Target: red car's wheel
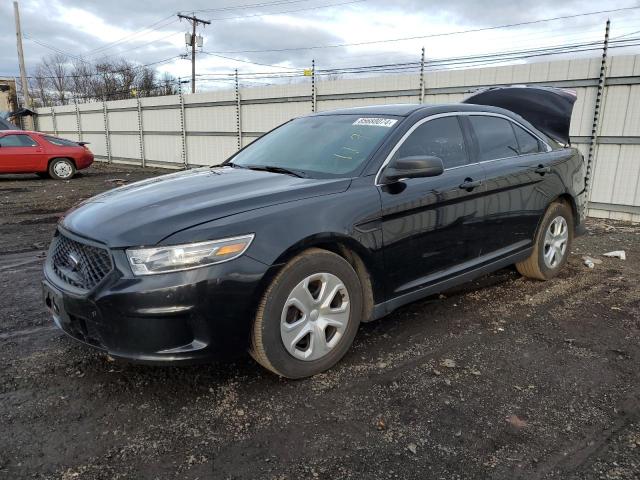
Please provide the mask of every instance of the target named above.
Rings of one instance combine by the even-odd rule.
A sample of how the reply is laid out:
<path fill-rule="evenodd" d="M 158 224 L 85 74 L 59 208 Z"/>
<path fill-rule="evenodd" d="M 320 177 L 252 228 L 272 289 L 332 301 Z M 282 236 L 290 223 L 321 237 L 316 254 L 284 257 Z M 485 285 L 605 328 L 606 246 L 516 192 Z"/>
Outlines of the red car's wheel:
<path fill-rule="evenodd" d="M 69 160 L 65 158 L 56 158 L 50 162 L 48 171 L 50 176 L 54 179 L 59 180 L 67 180 L 73 177 L 76 171 L 75 165 Z"/>

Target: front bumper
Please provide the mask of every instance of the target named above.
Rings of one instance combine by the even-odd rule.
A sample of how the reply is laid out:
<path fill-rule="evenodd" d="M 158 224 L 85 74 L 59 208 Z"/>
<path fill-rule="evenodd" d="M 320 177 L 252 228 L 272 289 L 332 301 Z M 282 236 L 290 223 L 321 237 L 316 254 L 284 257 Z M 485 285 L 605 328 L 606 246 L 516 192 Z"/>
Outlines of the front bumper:
<path fill-rule="evenodd" d="M 124 251 L 113 250 L 114 268 L 91 292 L 81 292 L 66 284 L 56 276 L 48 260 L 45 265 L 43 288 L 44 302 L 51 312 L 56 325 L 73 338 L 106 352 L 113 357 L 141 363 L 158 364 L 195 363 L 232 356 L 246 350 L 251 321 L 263 279 L 269 270 L 267 266 L 245 255 L 230 262 L 188 271 L 156 275 L 136 277 L 129 271 Z"/>

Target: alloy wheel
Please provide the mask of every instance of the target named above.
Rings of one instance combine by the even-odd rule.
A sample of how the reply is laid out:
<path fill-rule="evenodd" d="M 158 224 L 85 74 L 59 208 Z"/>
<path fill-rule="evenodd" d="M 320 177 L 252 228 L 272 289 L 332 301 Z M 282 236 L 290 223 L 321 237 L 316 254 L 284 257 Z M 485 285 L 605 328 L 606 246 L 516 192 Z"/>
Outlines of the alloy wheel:
<path fill-rule="evenodd" d="M 60 178 L 65 179 L 71 176 L 73 172 L 71 167 L 68 163 L 63 161 L 58 161 L 60 162 L 56 162 L 53 168 L 54 173 Z"/>
<path fill-rule="evenodd" d="M 307 277 L 297 285 L 290 293 L 285 303 L 281 316 L 281 339 L 287 351 L 296 358 L 307 361 L 318 360 L 329 354 L 340 341 L 348 325 L 350 314 L 349 294 L 343 282 L 335 275 L 328 273 L 317 273 Z"/>
<path fill-rule="evenodd" d="M 545 234 L 544 247 L 543 255 L 545 264 L 548 268 L 556 268 L 562 261 L 565 255 L 569 237 L 568 225 L 565 218 L 561 216 L 557 216 L 549 225 Z"/>

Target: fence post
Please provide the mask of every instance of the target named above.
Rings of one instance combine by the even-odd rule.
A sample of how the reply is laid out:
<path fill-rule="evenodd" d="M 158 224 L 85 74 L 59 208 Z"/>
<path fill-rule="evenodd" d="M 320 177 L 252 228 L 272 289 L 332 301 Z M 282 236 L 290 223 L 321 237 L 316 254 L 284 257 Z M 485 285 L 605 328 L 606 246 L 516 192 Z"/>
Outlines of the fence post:
<path fill-rule="evenodd" d="M 241 101 L 239 81 L 238 74 L 238 69 L 235 69 L 235 85 L 236 107 L 236 116 L 237 138 L 237 147 L 239 151 L 242 147 L 242 118 Z"/>
<path fill-rule="evenodd" d="M 316 100 L 316 78 L 315 65 L 315 61 L 313 58 L 312 63 L 311 75 L 312 79 L 312 94 L 311 98 L 312 106 L 312 112 L 316 113 L 317 109 Z"/>
<path fill-rule="evenodd" d="M 110 163 L 112 162 L 112 157 L 110 139 L 110 134 L 108 116 L 108 110 L 107 103 L 104 99 L 102 103 L 103 105 L 103 115 L 105 134 L 105 141 L 107 157 L 107 162 Z"/>
<path fill-rule="evenodd" d="M 76 96 L 74 95 L 73 97 L 75 109 L 76 123 L 76 129 L 79 141 L 83 141 L 83 136 L 81 124 L 81 119 L 78 105 Z"/>
<path fill-rule="evenodd" d="M 606 23 L 602 57 L 597 87 L 590 142 L 586 167 L 585 182 L 585 186 L 587 201 L 586 207 L 588 213 L 588 205 L 591 195 L 591 179 L 593 167 L 596 157 L 596 152 L 598 141 L 598 137 L 600 122 L 600 114 L 606 78 L 606 68 L 608 45 L 610 29 L 610 20 L 608 19 Z"/>
<path fill-rule="evenodd" d="M 180 114 L 180 123 L 182 143 L 182 158 L 185 169 L 188 169 L 188 158 L 186 136 L 184 98 L 180 78 L 179 80 L 179 92 Z"/>
<path fill-rule="evenodd" d="M 54 106 L 51 106 L 52 123 L 54 131 L 54 133 L 57 137 L 58 134 L 57 123 L 56 117 L 55 110 Z"/>
<path fill-rule="evenodd" d="M 146 165 L 145 153 L 144 136 L 143 124 L 142 109 L 140 98 L 137 95 L 137 113 L 138 117 L 139 139 L 139 149 L 141 161 L 141 166 L 144 168 Z"/>
<path fill-rule="evenodd" d="M 424 103 L 425 95 L 425 79 L 424 74 L 425 74 L 424 70 L 425 66 L 425 49 L 426 48 L 422 47 L 421 61 L 420 76 L 420 104 Z"/>

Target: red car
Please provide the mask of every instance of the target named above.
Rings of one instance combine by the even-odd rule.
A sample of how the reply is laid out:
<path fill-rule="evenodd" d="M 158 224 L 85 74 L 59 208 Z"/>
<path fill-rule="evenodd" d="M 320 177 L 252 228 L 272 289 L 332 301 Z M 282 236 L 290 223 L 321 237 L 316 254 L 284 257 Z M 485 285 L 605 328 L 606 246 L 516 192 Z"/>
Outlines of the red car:
<path fill-rule="evenodd" d="M 0 173 L 35 173 L 42 177 L 49 177 L 59 180 L 67 180 L 73 177 L 76 171 L 89 167 L 95 158 L 84 142 L 77 142 L 53 136 L 39 132 L 16 130 L 1 130 L 0 135 Z"/>

